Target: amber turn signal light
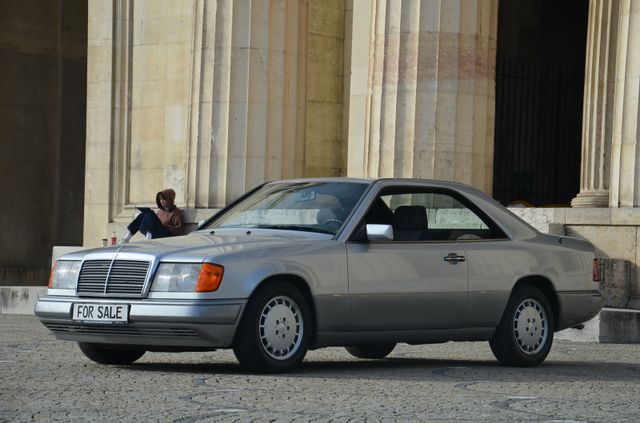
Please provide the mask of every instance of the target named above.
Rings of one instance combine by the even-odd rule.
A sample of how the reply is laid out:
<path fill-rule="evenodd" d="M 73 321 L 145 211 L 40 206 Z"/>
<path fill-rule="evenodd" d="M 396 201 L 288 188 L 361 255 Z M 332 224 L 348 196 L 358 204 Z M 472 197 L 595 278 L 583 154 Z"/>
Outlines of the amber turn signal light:
<path fill-rule="evenodd" d="M 57 266 L 57 260 L 52 267 L 50 274 L 49 280 L 48 283 L 48 288 L 51 289 L 52 287 L 53 278 L 56 266 Z"/>
<path fill-rule="evenodd" d="M 195 292 L 211 292 L 216 291 L 219 287 L 223 277 L 224 271 L 224 267 L 220 265 L 209 263 L 203 263 L 201 267 L 198 279 L 196 285 Z"/>
<path fill-rule="evenodd" d="M 599 260 L 595 258 L 592 263 L 592 280 L 595 282 L 601 282 L 601 270 Z"/>

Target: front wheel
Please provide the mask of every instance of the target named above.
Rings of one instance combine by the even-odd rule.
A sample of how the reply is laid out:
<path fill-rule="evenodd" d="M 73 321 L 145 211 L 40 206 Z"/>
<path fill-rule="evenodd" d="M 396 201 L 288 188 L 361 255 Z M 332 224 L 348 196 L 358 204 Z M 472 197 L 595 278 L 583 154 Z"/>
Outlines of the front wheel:
<path fill-rule="evenodd" d="M 233 349 L 238 361 L 244 366 L 254 371 L 263 372 L 283 372 L 291 369 L 303 360 L 309 346 L 311 338 L 311 314 L 306 300 L 299 290 L 287 282 L 277 281 L 268 284 L 258 290 L 248 303 L 235 337 Z"/>
<path fill-rule="evenodd" d="M 359 358 L 368 359 L 381 359 L 385 357 L 392 352 L 396 345 L 395 343 L 385 343 L 381 344 L 370 344 L 360 345 L 346 346 L 345 348 L 349 353 L 355 357 Z"/>
<path fill-rule="evenodd" d="M 492 352 L 501 364 L 522 367 L 539 365 L 547 356 L 553 343 L 554 332 L 554 322 L 553 313 L 548 300 L 544 294 L 536 288 L 528 286 L 524 286 L 515 291 L 509 301 L 501 322 L 493 336 L 489 341 Z"/>
<path fill-rule="evenodd" d="M 78 344 L 80 349 L 86 357 L 97 363 L 111 365 L 124 365 L 131 364 L 144 355 L 145 350 L 131 350 L 110 348 L 100 344 L 87 343 L 79 342 Z"/>

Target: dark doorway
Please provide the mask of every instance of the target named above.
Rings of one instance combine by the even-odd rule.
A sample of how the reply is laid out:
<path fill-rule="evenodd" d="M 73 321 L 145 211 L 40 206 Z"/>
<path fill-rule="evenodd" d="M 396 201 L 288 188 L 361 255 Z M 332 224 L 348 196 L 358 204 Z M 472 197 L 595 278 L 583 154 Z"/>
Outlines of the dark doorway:
<path fill-rule="evenodd" d="M 559 2 L 551 0 L 510 0 L 500 2 L 496 70 L 496 100 L 493 197 L 504 204 L 523 203 L 535 206 L 568 205 L 579 191 L 584 74 L 589 0 L 580 0 Z"/>
<path fill-rule="evenodd" d="M 1 0 L 0 5 L 0 62 L 0 183 L 3 197 L 0 225 L 2 232 L 0 239 L 0 285 L 47 285 L 53 245 L 82 245 L 84 200 L 87 69 L 87 38 L 88 4 L 86 0 Z"/>

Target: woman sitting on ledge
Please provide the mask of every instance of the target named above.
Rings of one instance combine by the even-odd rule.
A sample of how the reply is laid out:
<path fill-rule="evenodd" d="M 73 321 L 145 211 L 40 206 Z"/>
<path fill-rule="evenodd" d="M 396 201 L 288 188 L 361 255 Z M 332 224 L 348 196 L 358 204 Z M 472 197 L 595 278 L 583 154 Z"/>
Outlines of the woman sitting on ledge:
<path fill-rule="evenodd" d="M 172 189 L 166 189 L 156 194 L 156 203 L 159 209 L 155 213 L 149 208 L 138 208 L 142 212 L 127 226 L 128 232 L 122 239 L 121 243 L 126 243 L 139 231 L 144 234 L 146 239 L 160 238 L 179 235 L 182 235 L 184 231 L 182 213 L 180 209 L 174 204 L 175 196 L 175 191 Z"/>

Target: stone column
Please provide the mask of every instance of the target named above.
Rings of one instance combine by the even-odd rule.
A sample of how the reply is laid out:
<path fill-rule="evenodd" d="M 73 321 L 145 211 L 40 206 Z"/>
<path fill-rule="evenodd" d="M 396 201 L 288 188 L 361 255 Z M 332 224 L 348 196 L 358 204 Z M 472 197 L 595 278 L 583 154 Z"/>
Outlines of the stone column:
<path fill-rule="evenodd" d="M 221 207 L 250 188 L 266 180 L 302 176 L 304 160 L 305 89 L 303 81 L 305 74 L 306 28 L 306 1 L 231 0 L 201 1 L 196 2 L 196 24 L 194 61 L 192 79 L 188 177 L 189 207 Z"/>
<path fill-rule="evenodd" d="M 112 122 L 128 122 L 127 100 L 130 96 L 127 83 L 130 66 L 128 51 L 129 45 L 131 8 L 129 4 L 121 0 L 106 2 L 93 0 L 88 3 L 87 91 L 87 115 L 86 138 L 84 216 L 83 243 L 88 246 L 98 246 L 101 239 L 109 235 L 105 225 L 112 220 L 113 212 L 109 207 L 115 203 L 115 198 L 121 197 L 121 193 L 111 182 L 116 179 L 119 150 L 120 139 L 128 134 L 128 124 L 113 125 Z"/>
<path fill-rule="evenodd" d="M 492 187 L 495 87 L 495 66 L 498 0 L 458 0 L 380 0 L 372 2 L 355 0 L 353 8 L 352 54 L 349 113 L 348 176 L 437 178 L 469 183 L 490 194 Z M 367 74 L 363 73 L 365 61 L 368 65 Z M 360 80 L 367 77 L 366 87 Z M 361 21 L 368 18 L 370 24 Z"/>
<path fill-rule="evenodd" d="M 87 106 L 87 134 L 84 245 L 96 245 L 113 231 L 120 237 L 139 205 L 154 205 L 156 191 L 171 186 L 177 193 L 176 204 L 184 209 L 189 223 L 196 222 L 264 180 L 302 176 L 304 172 L 306 47 L 308 2 L 303 0 L 201 0 L 174 2 L 120 0 L 104 1 L 92 0 L 89 4 Z"/>
<path fill-rule="evenodd" d="M 613 140 L 612 153 L 610 207 L 640 207 L 640 149 L 638 145 L 640 134 L 640 110 L 638 102 L 640 98 L 640 30 L 640 0 L 620 0 L 620 14 L 619 33 L 617 47 L 618 54 L 617 58 L 615 87 L 616 93 L 613 123 Z"/>
<path fill-rule="evenodd" d="M 572 201 L 572 207 L 607 207 L 609 203 L 609 190 L 611 142 L 612 138 L 615 83 L 615 72 L 617 48 L 618 14 L 619 0 L 614 0 L 590 1 L 585 72 L 583 111 L 582 152 L 581 165 L 580 192 Z"/>

